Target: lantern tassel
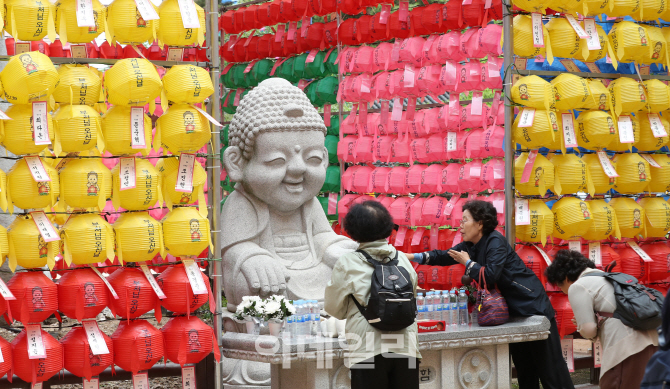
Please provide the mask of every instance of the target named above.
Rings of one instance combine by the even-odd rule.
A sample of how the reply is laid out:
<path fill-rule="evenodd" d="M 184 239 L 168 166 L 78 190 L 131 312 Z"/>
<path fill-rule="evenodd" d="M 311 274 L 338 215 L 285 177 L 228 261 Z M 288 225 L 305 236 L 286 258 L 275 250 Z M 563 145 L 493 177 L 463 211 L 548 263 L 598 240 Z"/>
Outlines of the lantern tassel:
<path fill-rule="evenodd" d="M 47 21 L 47 35 L 50 41 L 54 42 L 57 36 L 56 31 L 54 20 L 56 9 L 55 5 L 49 1 L 48 5 L 49 9 L 49 13 Z M 63 42 L 67 42 L 67 38 L 62 36 Z M 66 18 L 61 18 L 62 21 Z"/>

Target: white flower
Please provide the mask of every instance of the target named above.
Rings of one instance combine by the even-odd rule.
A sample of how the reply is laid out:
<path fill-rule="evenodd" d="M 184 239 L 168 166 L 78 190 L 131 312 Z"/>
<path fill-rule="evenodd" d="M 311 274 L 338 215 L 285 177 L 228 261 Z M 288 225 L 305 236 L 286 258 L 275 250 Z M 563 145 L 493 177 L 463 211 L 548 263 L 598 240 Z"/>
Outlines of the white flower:
<path fill-rule="evenodd" d="M 268 315 L 274 315 L 280 312 L 281 310 L 281 305 L 279 302 L 270 300 L 272 301 L 267 301 L 265 304 L 265 313 Z"/>
<path fill-rule="evenodd" d="M 295 309 L 294 305 L 287 301 L 285 303 L 286 310 L 287 309 L 290 314 L 290 315 L 294 315 L 296 313 L 296 309 Z"/>

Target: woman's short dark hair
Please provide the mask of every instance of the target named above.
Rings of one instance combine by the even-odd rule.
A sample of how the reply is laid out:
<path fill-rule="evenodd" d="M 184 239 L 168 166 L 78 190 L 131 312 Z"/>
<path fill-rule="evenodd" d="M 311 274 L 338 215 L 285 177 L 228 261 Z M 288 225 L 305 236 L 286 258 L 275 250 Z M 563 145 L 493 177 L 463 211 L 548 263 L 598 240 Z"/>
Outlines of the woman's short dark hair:
<path fill-rule="evenodd" d="M 369 200 L 351 207 L 344 219 L 344 229 L 351 238 L 360 243 L 370 242 L 386 238 L 390 236 L 394 226 L 393 220 L 388 210 L 380 203 L 376 201 Z"/>
<path fill-rule="evenodd" d="M 465 211 L 469 211 L 475 222 L 482 222 L 482 233 L 485 235 L 493 232 L 498 225 L 497 215 L 497 211 L 491 202 L 479 200 L 472 200 L 464 203 L 462 210 Z"/>
<path fill-rule="evenodd" d="M 553 261 L 549 267 L 545 270 L 545 274 L 549 282 L 556 285 L 564 282 L 566 278 L 571 282 L 575 282 L 583 271 L 588 268 L 595 268 L 594 262 L 590 260 L 577 251 L 564 249 L 557 252 Z"/>

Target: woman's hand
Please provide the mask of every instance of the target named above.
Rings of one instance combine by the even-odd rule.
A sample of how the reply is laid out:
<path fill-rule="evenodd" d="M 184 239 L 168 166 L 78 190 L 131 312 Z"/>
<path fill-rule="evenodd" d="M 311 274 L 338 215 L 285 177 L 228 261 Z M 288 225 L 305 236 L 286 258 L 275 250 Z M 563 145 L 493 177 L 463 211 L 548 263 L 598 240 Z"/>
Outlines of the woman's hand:
<path fill-rule="evenodd" d="M 465 266 L 467 262 L 470 258 L 468 253 L 464 251 L 461 251 L 449 250 L 448 253 L 455 261 Z"/>
<path fill-rule="evenodd" d="M 410 259 L 410 261 L 414 260 L 415 256 L 414 254 L 405 253 L 405 254 L 409 261 Z"/>

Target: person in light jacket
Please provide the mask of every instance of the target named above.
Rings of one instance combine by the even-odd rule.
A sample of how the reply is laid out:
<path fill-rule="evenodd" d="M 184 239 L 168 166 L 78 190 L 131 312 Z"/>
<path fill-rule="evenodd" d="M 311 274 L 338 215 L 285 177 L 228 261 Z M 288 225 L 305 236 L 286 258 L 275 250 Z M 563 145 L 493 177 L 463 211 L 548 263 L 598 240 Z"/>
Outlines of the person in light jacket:
<path fill-rule="evenodd" d="M 353 296 L 362 306 L 367 306 L 370 295 L 371 279 L 374 268 L 361 253 L 351 252 L 340 257 L 333 269 L 331 280 L 326 286 L 324 304 L 324 310 L 337 319 L 346 319 L 345 333 L 348 346 L 348 354 L 345 358 L 345 364 L 351 368 L 351 381 L 352 389 L 419 389 L 418 361 L 421 357 L 418 347 L 418 335 L 416 322 L 400 331 L 381 331 L 371 326 L 363 316 L 352 299 Z M 367 201 L 351 207 L 344 220 L 344 230 L 359 244 L 359 249 L 365 251 L 375 260 L 385 263 L 397 256 L 399 265 L 409 272 L 414 291 L 417 286 L 417 275 L 404 253 L 398 251 L 386 241 L 392 231 L 394 226 L 391 216 L 386 208 L 376 201 Z"/>

